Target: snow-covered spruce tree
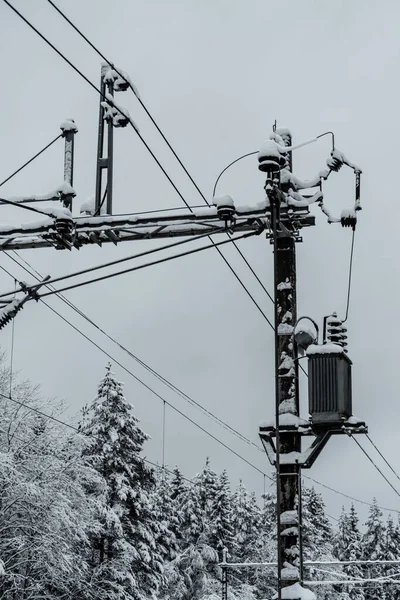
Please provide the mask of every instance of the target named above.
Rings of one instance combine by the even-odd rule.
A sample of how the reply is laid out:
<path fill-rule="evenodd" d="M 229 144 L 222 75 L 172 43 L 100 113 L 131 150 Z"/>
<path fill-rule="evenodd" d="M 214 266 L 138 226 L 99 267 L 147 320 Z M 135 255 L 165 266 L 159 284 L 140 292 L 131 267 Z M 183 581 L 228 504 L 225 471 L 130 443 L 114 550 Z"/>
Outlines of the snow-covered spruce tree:
<path fill-rule="evenodd" d="M 260 546 L 259 562 L 275 562 L 277 558 L 276 513 L 276 497 L 275 493 L 267 493 L 262 497 L 263 505 L 261 509 L 260 532 L 259 542 Z M 259 567 L 254 571 L 255 583 L 258 593 L 258 597 L 263 598 L 270 598 L 276 593 L 276 574 L 274 569 Z"/>
<path fill-rule="evenodd" d="M 334 538 L 333 550 L 334 556 L 341 561 L 361 560 L 361 534 L 358 527 L 358 518 L 353 504 L 348 515 L 343 508 Z M 346 586 L 346 591 L 347 597 L 351 600 L 365 600 L 364 591 L 362 586 L 355 584 Z M 344 565 L 340 570 L 347 575 L 349 579 L 362 579 L 363 577 L 361 566 L 357 565 Z"/>
<path fill-rule="evenodd" d="M 177 466 L 173 470 L 173 474 L 171 478 L 170 488 L 171 490 L 171 499 L 174 501 L 180 502 L 180 500 L 186 492 L 187 486 L 180 470 Z"/>
<path fill-rule="evenodd" d="M 211 499 L 209 528 L 208 533 L 208 542 L 211 547 L 218 551 L 220 560 L 222 560 L 222 552 L 225 547 L 232 556 L 235 550 L 235 544 L 233 524 L 233 514 L 232 497 L 229 480 L 225 469 L 221 474 L 216 483 L 215 490 L 215 496 Z"/>
<path fill-rule="evenodd" d="M 400 542 L 398 529 L 394 524 L 392 516 L 389 514 L 386 525 L 385 560 L 400 560 Z M 398 588 L 398 585 L 394 584 L 385 584 L 386 600 L 397 600 L 400 596 Z M 385 575 L 394 575 L 393 579 L 399 579 L 396 575 L 399 570 L 398 565 L 386 565 L 383 570 Z"/>
<path fill-rule="evenodd" d="M 386 533 L 384 524 L 382 520 L 382 513 L 378 506 L 375 497 L 370 508 L 368 518 L 365 524 L 366 528 L 362 541 L 362 556 L 363 560 L 383 560 L 385 557 Z M 365 600 L 374 600 L 377 598 L 382 598 L 382 594 L 384 589 L 383 585 L 375 583 L 369 586 L 365 591 Z M 383 574 L 381 565 L 369 565 L 364 568 L 364 576 L 372 579 L 379 578 Z"/>
<path fill-rule="evenodd" d="M 323 560 L 328 561 L 333 560 L 333 546 L 332 542 L 333 534 L 332 528 L 325 512 L 325 505 L 321 494 L 317 493 L 314 488 L 309 489 L 304 487 L 302 491 L 303 525 L 303 542 L 304 556 L 306 560 Z M 318 590 L 318 600 L 330 600 L 336 593 L 339 598 L 339 592 L 335 591 L 329 586 L 322 586 Z M 312 568 L 307 571 L 315 580 L 326 579 L 325 574 Z"/>
<path fill-rule="evenodd" d="M 5 600 L 37 600 L 45 598 L 74 598 L 94 600 L 90 583 L 89 570 L 85 558 L 87 544 L 86 529 L 92 518 L 91 504 L 85 493 L 83 482 L 94 484 L 98 478 L 92 470 L 85 467 L 81 459 L 81 450 L 78 436 L 27 409 L 1 398 L 0 409 L 8 424 L 0 434 L 0 554 L 4 560 L 5 573 L 0 579 L 0 597 Z M 26 382 L 13 388 L 13 396 L 34 409 L 46 410 L 37 395 L 37 391 Z"/>
<path fill-rule="evenodd" d="M 100 474 L 104 481 L 104 491 L 97 495 L 99 526 L 91 531 L 93 581 L 97 586 L 99 600 L 145 600 L 157 590 L 162 578 L 162 558 L 156 547 L 156 540 L 159 533 L 159 528 L 152 511 L 151 495 L 154 488 L 154 474 L 147 468 L 141 455 L 144 443 L 148 437 L 138 425 L 138 420 L 132 413 L 132 407 L 123 395 L 122 386 L 115 379 L 109 364 L 105 376 L 98 386 L 98 394 L 89 407 L 84 409 L 81 430 L 88 442 L 83 454 L 86 462 Z"/>
<path fill-rule="evenodd" d="M 219 575 L 217 566 L 218 562 L 218 553 L 209 545 L 210 521 L 211 509 L 215 496 L 217 476 L 210 466 L 208 458 L 202 472 L 195 477 L 180 496 L 175 498 L 179 504 L 179 517 L 181 524 L 181 535 L 179 541 L 179 553 L 174 561 L 177 571 L 175 588 L 170 587 L 170 593 L 164 597 L 169 600 L 210 600 L 214 595 L 219 593 L 220 587 Z"/>

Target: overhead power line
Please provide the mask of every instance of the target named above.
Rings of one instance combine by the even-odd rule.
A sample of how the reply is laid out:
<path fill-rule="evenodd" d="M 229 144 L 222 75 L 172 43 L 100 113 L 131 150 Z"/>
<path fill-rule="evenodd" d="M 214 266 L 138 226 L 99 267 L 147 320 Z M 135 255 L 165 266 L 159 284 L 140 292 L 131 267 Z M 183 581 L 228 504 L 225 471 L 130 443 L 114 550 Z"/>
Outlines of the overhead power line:
<path fill-rule="evenodd" d="M 62 294 L 57 293 L 56 296 L 68 306 L 105 336 L 150 373 L 172 390 L 201 411 L 207 416 L 219 424 L 240 439 L 253 446 L 262 453 L 263 451 L 259 446 L 213 413 L 180 389 L 134 354 L 117 340 L 109 334 L 73 303 Z M 12 251 L 19 260 L 23 261 L 27 267 L 22 264 L 10 254 L 6 252 L 6 256 L 31 276 L 41 282 L 43 279 L 42 275 L 29 263 L 21 256 L 16 253 L 18 252 Z M 47 283 L 45 287 L 53 289 L 52 285 Z M 11 278 L 11 273 L 7 272 Z"/>
<path fill-rule="evenodd" d="M 65 61 L 103 98 L 101 91 L 60 51 L 25 17 L 7 0 L 3 0 L 29 27 Z M 138 131 L 133 122 L 129 119 L 129 123 L 132 127 L 170 183 L 188 208 L 193 211 L 183 196 L 159 161 Z M 222 253 L 220 249 L 216 249 L 225 262 L 230 268 L 239 282 L 259 311 L 273 329 L 273 326 L 252 295 L 236 273 Z M 144 108 L 153 122 L 188 176 L 196 187 L 208 206 L 209 203 L 175 152 L 149 112 Z M 125 117 L 127 116 L 115 105 L 116 110 Z M 112 62 L 106 61 L 111 66 Z M 232 244 L 236 247 L 235 240 Z M 61 11 L 58 8 L 58 11 L 61 15 Z M 85 36 L 79 32 L 82 37 Z M 210 238 L 213 245 L 215 244 Z M 66 17 L 62 14 L 65 19 Z M 74 26 L 77 31 L 78 29 Z M 91 44 L 93 48 L 95 47 Z M 102 55 L 99 51 L 101 57 Z"/>
<path fill-rule="evenodd" d="M 368 439 L 372 446 L 373 446 L 380 456 L 396 477 L 399 481 L 400 479 L 400 477 L 399 476 L 392 466 L 388 461 L 383 454 L 372 440 L 368 434 L 366 434 L 367 439 Z"/>
<path fill-rule="evenodd" d="M 142 99 L 132 90 L 140 104 L 160 135 L 187 176 L 207 206 L 211 206 L 207 198 L 173 147 Z M 88 38 L 67 16 L 52 0 L 48 0 L 49 3 L 60 15 L 105 62 L 110 65 L 119 76 L 126 81 L 125 76 L 115 66 Z M 270 294 L 235 242 L 232 243 L 258 282 L 272 302 L 275 302 Z M 255 151 L 247 154 L 232 162 L 221 172 L 217 179 L 214 189 L 213 196 L 215 195 L 216 186 L 222 174 L 231 166 L 243 158 L 257 153 L 259 151 Z M 251 300 L 257 305 L 253 297 L 250 296 Z M 127 81 L 131 88 L 130 81 Z M 221 252 L 220 253 L 221 257 L 224 258 Z M 245 290 L 247 290 L 242 283 Z"/>
<path fill-rule="evenodd" d="M 57 140 L 61 138 L 63 134 L 61 133 L 31 158 L 5 179 L 0 183 L 0 187 L 2 186 L 20 172 L 37 158 L 44 152 L 54 144 Z"/>
<path fill-rule="evenodd" d="M 208 436 L 258 472 L 269 477 L 260 469 L 232 448 L 199 424 L 164 398 L 150 386 L 138 377 L 131 371 L 97 343 L 75 326 L 66 318 L 44 301 L 42 300 L 43 304 L 49 308 L 54 313 L 83 337 L 93 345 L 112 361 L 119 366 L 139 383 L 173 410 Z M 12 276 L 14 280 L 16 278 Z"/>
<path fill-rule="evenodd" d="M 370 507 L 374 506 L 374 504 L 370 502 L 365 501 L 340 491 L 313 478 L 309 476 L 307 476 L 302 473 L 302 477 L 317 484 L 326 489 L 341 496 L 353 501 Z M 379 505 L 378 508 L 388 512 L 392 512 L 400 514 L 400 510 L 391 508 L 384 507 Z"/>
<path fill-rule="evenodd" d="M 46 297 L 55 293 L 70 290 L 91 284 L 97 282 L 102 281 L 139 270 L 152 266 L 170 261 L 179 258 L 197 253 L 211 248 L 216 247 L 232 242 L 232 241 L 230 238 L 205 246 L 188 251 L 169 256 L 143 264 L 106 275 L 89 280 L 63 287 L 54 291 L 50 291 L 40 295 Z M 251 237 L 260 233 L 258 232 L 250 232 L 237 237 L 236 240 Z"/>
<path fill-rule="evenodd" d="M 400 497 L 400 494 L 390 481 L 384 474 L 380 468 L 378 467 L 374 461 L 363 447 L 353 435 L 352 437 L 355 442 L 360 448 L 365 455 L 374 467 L 382 477 L 388 484 L 396 494 Z"/>

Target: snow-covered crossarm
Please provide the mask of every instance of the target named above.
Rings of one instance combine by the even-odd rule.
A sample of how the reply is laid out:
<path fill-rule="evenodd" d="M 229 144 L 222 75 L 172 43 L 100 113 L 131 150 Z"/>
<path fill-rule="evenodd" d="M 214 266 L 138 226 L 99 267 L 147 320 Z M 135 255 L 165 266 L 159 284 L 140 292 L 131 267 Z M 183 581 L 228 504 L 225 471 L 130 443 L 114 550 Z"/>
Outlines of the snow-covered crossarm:
<path fill-rule="evenodd" d="M 14 204 L 18 204 L 23 203 L 53 201 L 58 201 L 62 200 L 63 196 L 70 196 L 75 197 L 76 193 L 75 191 L 68 182 L 64 181 L 61 185 L 54 189 L 46 193 L 42 194 L 34 195 L 35 194 L 20 196 L 16 196 L 8 197 L 4 198 L 4 200 Z M 0 204 L 6 204 L 6 202 L 2 202 L 2 199 L 0 199 Z M 46 209 L 41 208 L 42 211 Z"/>
<path fill-rule="evenodd" d="M 71 213 L 65 209 L 56 209 L 46 208 L 50 218 L 45 217 L 31 222 L 15 225 L 0 225 L 0 249 L 15 249 L 56 246 L 60 249 L 60 237 L 67 227 L 69 247 L 79 248 L 85 245 L 112 242 L 117 245 L 120 241 L 137 240 L 145 238 L 163 238 L 205 233 L 209 234 L 226 232 L 226 222 L 219 217 L 217 208 L 213 207 L 206 208 L 190 213 L 186 211 L 163 212 L 146 215 L 122 215 L 114 216 L 102 215 L 94 217 L 85 214 L 72 219 Z M 269 226 L 268 210 L 264 203 L 255 207 L 235 208 L 235 219 L 231 229 L 235 232 L 257 231 Z"/>

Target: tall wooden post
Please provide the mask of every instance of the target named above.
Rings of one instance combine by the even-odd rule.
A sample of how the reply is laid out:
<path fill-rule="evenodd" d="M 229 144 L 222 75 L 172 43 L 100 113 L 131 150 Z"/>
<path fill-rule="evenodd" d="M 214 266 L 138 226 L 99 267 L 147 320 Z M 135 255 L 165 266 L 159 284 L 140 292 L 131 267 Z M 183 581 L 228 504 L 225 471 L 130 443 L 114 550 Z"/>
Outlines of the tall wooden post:
<path fill-rule="evenodd" d="M 302 580 L 302 565 L 300 535 L 300 466 L 293 460 L 286 460 L 289 453 L 301 452 L 301 436 L 296 428 L 291 429 L 287 425 L 294 425 L 299 414 L 298 373 L 298 364 L 293 336 L 293 332 L 297 317 L 296 290 L 296 263 L 295 238 L 288 229 L 280 225 L 280 206 L 283 196 L 279 188 L 279 183 L 275 183 L 275 187 L 270 193 L 274 256 L 275 341 L 275 363 L 276 379 L 275 392 L 276 422 L 276 464 L 277 486 L 277 527 L 278 549 L 278 599 L 282 599 L 282 588 L 292 585 Z M 284 140 L 287 146 L 291 145 L 291 136 L 287 134 Z M 291 169 L 291 156 L 287 165 Z"/>

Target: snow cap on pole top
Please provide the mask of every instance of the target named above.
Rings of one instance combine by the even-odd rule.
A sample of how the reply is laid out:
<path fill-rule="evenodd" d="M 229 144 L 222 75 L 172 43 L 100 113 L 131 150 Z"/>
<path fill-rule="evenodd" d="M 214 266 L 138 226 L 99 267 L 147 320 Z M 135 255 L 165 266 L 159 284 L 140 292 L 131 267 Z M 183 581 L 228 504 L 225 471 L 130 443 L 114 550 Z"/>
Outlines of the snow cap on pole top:
<path fill-rule="evenodd" d="M 60 128 L 62 131 L 64 136 L 67 132 L 70 132 L 77 133 L 78 131 L 77 125 L 76 125 L 74 120 L 72 119 L 67 119 L 61 123 Z"/>

